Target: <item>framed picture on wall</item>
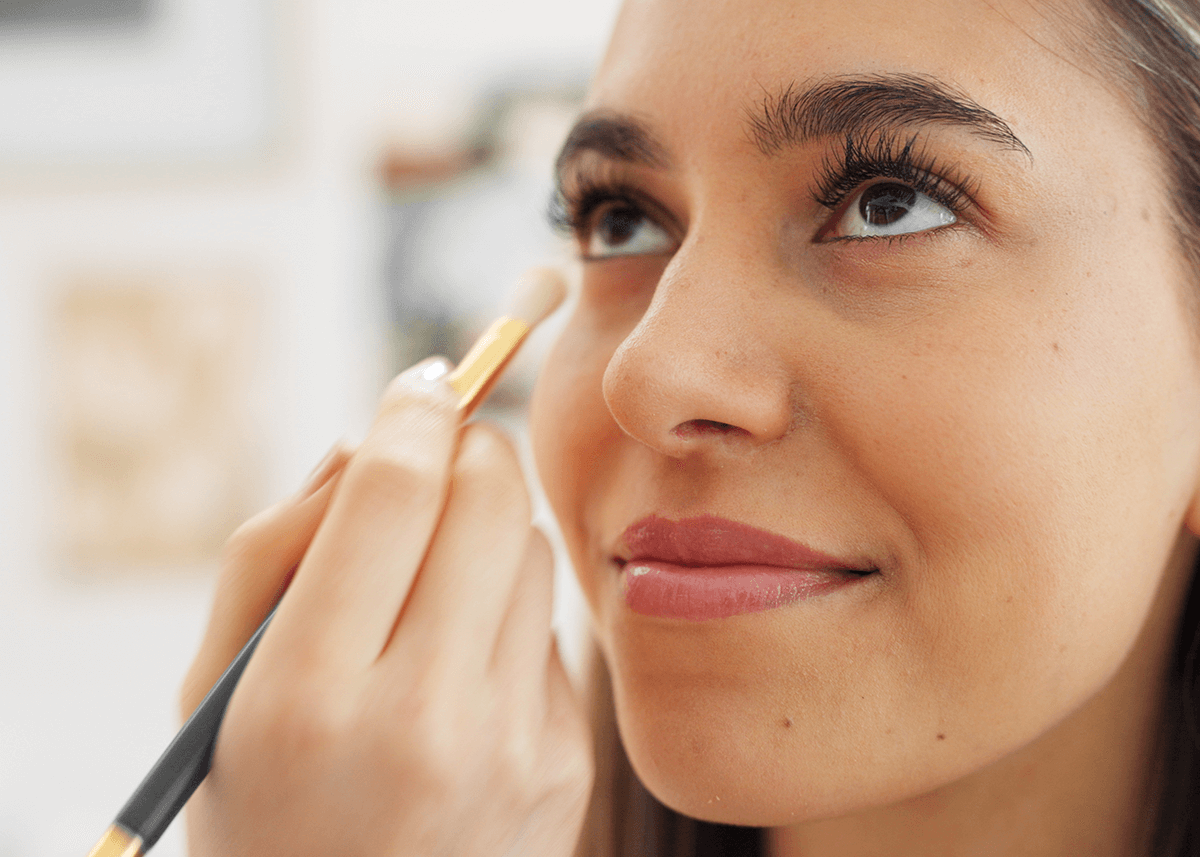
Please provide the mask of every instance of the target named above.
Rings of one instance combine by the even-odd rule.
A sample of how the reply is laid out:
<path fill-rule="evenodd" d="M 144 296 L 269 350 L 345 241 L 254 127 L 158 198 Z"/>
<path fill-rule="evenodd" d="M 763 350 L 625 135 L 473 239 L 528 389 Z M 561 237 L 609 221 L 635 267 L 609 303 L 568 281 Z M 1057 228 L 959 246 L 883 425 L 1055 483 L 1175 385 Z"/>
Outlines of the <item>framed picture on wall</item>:
<path fill-rule="evenodd" d="M 261 294 L 254 272 L 205 270 L 198 268 L 93 271 L 70 277 L 59 288 L 53 319 L 49 387 L 54 404 L 50 438 L 59 467 L 54 544 L 70 576 L 93 577 L 202 568 L 214 562 L 228 534 L 262 504 L 262 450 L 255 410 L 256 344 L 261 338 Z"/>

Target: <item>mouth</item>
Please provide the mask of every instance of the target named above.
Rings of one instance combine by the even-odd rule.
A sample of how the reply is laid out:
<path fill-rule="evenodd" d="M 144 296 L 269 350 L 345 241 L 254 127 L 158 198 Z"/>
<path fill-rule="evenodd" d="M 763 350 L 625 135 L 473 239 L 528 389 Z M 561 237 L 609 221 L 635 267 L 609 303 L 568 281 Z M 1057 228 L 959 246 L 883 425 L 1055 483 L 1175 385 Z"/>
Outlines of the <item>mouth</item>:
<path fill-rule="evenodd" d="M 633 612 L 656 617 L 703 621 L 770 610 L 847 587 L 879 570 L 861 563 L 839 559 L 772 532 L 711 515 L 674 521 L 651 515 L 638 521 L 625 530 L 613 559 L 621 572 L 623 599 Z"/>

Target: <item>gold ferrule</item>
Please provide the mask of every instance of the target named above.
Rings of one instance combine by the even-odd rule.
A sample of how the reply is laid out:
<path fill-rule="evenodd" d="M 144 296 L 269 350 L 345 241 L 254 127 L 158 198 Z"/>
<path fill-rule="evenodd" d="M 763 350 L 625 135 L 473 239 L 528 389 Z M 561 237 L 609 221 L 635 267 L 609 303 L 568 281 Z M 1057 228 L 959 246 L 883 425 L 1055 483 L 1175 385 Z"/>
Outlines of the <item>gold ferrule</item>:
<path fill-rule="evenodd" d="M 447 377 L 447 381 L 460 396 L 458 410 L 471 410 L 487 391 L 495 378 L 529 331 L 529 327 L 523 320 L 503 317 L 496 320 L 474 344 L 468 353 Z"/>
<path fill-rule="evenodd" d="M 88 857 L 141 857 L 142 838 L 134 835 L 120 825 L 114 823 L 107 829 L 102 837 L 89 853 Z"/>

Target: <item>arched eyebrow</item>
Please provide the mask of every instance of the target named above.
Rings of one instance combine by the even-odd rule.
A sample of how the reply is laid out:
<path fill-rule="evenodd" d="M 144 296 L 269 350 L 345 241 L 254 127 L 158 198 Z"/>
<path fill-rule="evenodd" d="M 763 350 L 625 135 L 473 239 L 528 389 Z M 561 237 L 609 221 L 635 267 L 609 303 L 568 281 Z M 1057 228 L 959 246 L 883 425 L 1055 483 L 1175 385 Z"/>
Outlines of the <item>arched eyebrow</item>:
<path fill-rule="evenodd" d="M 934 76 L 888 72 L 867 76 L 825 78 L 789 85 L 746 109 L 745 126 L 748 139 L 765 155 L 772 156 L 792 147 L 826 137 L 853 137 L 890 130 L 935 125 L 962 127 L 981 139 L 1003 149 L 1020 151 L 1032 160 L 1030 151 L 1002 118 Z M 585 113 L 572 128 L 555 162 L 559 186 L 573 163 L 589 150 L 611 160 L 662 169 L 671 165 L 670 153 L 643 123 L 629 115 L 603 110 Z"/>
<path fill-rule="evenodd" d="M 609 111 L 592 111 L 582 115 L 570 131 L 556 159 L 556 172 L 560 179 L 572 163 L 588 151 L 593 151 L 608 159 L 657 168 L 664 168 L 670 165 L 670 159 L 665 148 L 642 123 L 630 116 Z"/>
<path fill-rule="evenodd" d="M 866 133 L 930 125 L 960 126 L 983 140 L 1004 149 L 1020 151 L 1032 160 L 1031 152 L 1003 119 L 940 79 L 928 75 L 888 73 L 859 77 L 835 77 L 789 85 L 778 93 L 765 95 L 761 101 L 746 111 L 746 127 L 749 138 L 763 154 L 773 155 L 787 148 L 825 137 L 859 136 Z"/>

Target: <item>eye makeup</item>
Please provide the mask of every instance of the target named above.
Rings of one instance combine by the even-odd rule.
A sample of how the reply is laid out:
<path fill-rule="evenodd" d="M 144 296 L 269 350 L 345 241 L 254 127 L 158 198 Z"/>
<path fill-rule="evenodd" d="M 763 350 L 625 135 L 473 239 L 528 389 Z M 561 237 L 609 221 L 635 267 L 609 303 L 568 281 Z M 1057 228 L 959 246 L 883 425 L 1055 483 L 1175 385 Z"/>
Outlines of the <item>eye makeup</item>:
<path fill-rule="evenodd" d="M 885 179 L 905 185 L 942 205 L 956 217 L 973 206 L 981 184 L 955 165 L 945 165 L 924 146 L 919 131 L 904 136 L 900 131 L 885 129 L 846 135 L 841 146 L 825 157 L 815 174 L 810 195 L 812 200 L 825 209 L 835 211 L 855 192 L 863 190 L 874 180 Z M 598 169 L 577 169 L 555 189 L 547 214 L 551 225 L 559 233 L 577 238 L 584 261 L 592 260 L 586 250 L 595 231 L 601 224 L 597 215 L 616 210 L 625 221 L 641 216 L 670 232 L 677 221 L 636 184 L 618 176 L 606 164 Z M 881 237 L 901 238 L 905 235 L 848 237 L 831 240 L 862 240 Z M 821 237 L 830 227 L 823 224 L 816 234 Z"/>
<path fill-rule="evenodd" d="M 971 179 L 953 167 L 942 167 L 926 149 L 916 149 L 920 135 L 915 133 L 903 141 L 897 132 L 883 132 L 871 135 L 847 136 L 842 149 L 831 159 L 827 158 L 820 169 L 812 197 L 814 201 L 826 208 L 835 209 L 852 193 L 873 179 L 885 178 L 904 183 L 940 203 L 956 214 L 966 210 L 979 190 L 979 182 Z"/>
<path fill-rule="evenodd" d="M 679 236 L 683 231 L 674 217 L 649 194 L 605 164 L 594 170 L 576 169 L 568 180 L 560 183 L 552 195 L 547 214 L 550 226 L 561 235 L 576 238 L 583 261 L 595 261 L 620 255 L 671 255 L 665 248 L 677 242 L 660 240 L 640 254 L 627 251 L 608 254 L 592 253 L 593 238 L 602 230 L 610 231 L 613 237 L 622 238 L 619 233 L 632 231 L 641 223 L 648 223 L 666 236 Z"/>

